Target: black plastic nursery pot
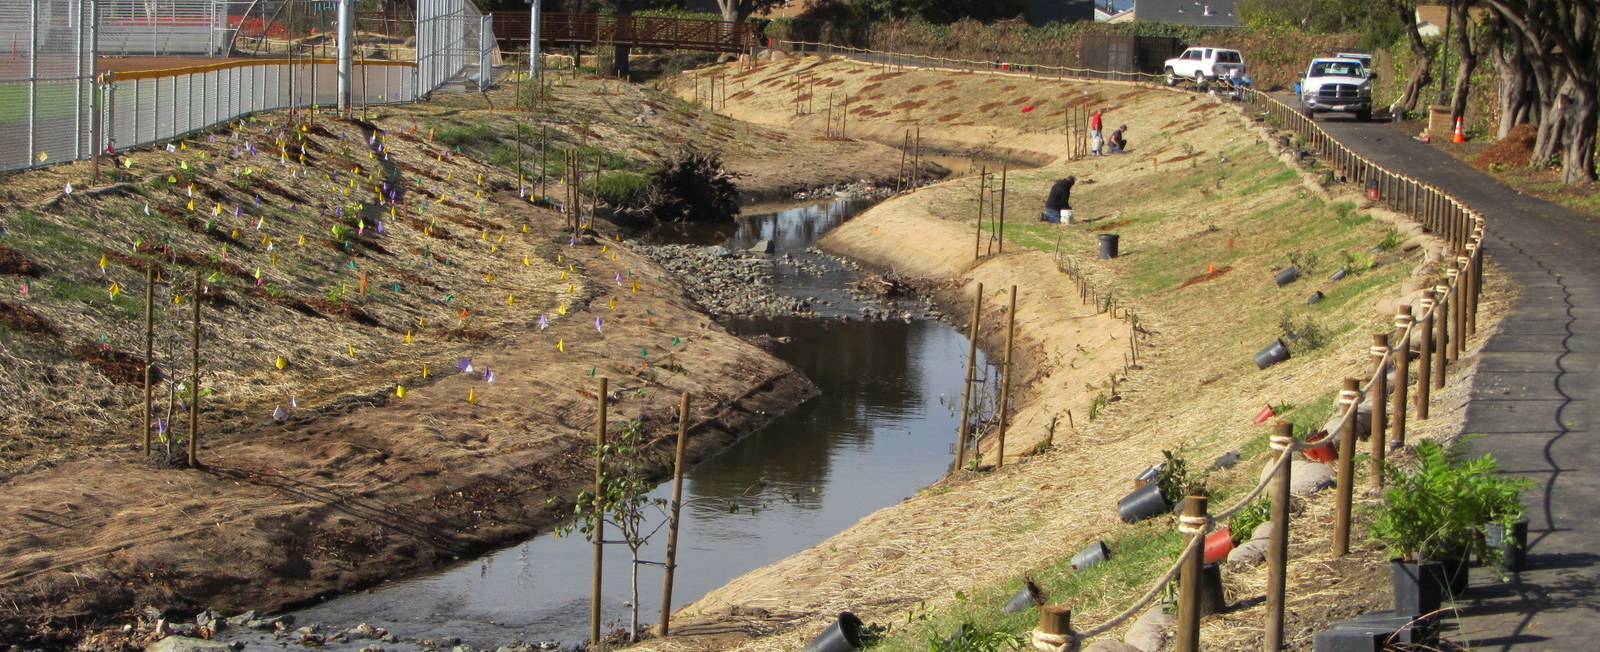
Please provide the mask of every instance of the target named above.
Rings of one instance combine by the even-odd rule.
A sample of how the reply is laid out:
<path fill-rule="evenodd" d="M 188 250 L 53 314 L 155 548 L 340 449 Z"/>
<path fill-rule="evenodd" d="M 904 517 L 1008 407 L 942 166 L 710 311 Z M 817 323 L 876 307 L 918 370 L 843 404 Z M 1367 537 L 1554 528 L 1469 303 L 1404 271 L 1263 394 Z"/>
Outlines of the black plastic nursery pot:
<path fill-rule="evenodd" d="M 1513 573 L 1522 571 L 1525 567 L 1528 530 L 1528 521 L 1523 519 L 1513 524 L 1508 535 L 1507 529 L 1500 522 L 1490 523 L 1485 527 L 1485 541 L 1486 545 L 1499 551 L 1499 560 L 1496 565 L 1503 571 Z"/>
<path fill-rule="evenodd" d="M 1030 580 L 1025 580 L 1018 592 L 1012 596 L 1003 608 L 1004 613 L 1019 613 L 1033 607 L 1043 605 L 1046 599 L 1046 595 L 1040 587 Z"/>
<path fill-rule="evenodd" d="M 850 612 L 841 612 L 834 623 L 807 644 L 803 652 L 849 652 L 861 648 L 860 632 L 863 626 L 862 620 Z"/>
<path fill-rule="evenodd" d="M 1254 360 L 1259 369 L 1263 370 L 1273 365 L 1286 360 L 1290 359 L 1290 353 L 1287 347 L 1281 338 L 1276 340 L 1270 345 L 1264 348 L 1254 355 Z"/>
<path fill-rule="evenodd" d="M 1119 253 L 1119 234 L 1106 233 L 1098 235 L 1099 249 L 1099 259 L 1113 259 L 1118 257 Z"/>
<path fill-rule="evenodd" d="M 1227 606 L 1223 584 L 1220 564 L 1215 562 L 1202 564 L 1199 611 L 1201 617 L 1224 612 Z"/>
<path fill-rule="evenodd" d="M 1071 565 L 1074 570 L 1081 571 L 1107 560 L 1110 556 L 1110 552 L 1104 541 L 1096 541 L 1078 553 L 1074 555 L 1071 561 Z"/>
<path fill-rule="evenodd" d="M 1119 515 L 1124 522 L 1132 523 L 1165 513 L 1171 509 L 1171 505 L 1161 493 L 1159 483 L 1152 482 L 1140 487 L 1120 500 L 1118 504 Z"/>
<path fill-rule="evenodd" d="M 1466 564 L 1460 561 L 1440 562 L 1435 561 L 1415 562 L 1400 560 L 1391 560 L 1394 612 L 1401 615 L 1428 616 L 1439 611 L 1445 601 L 1461 594 L 1465 590 Z"/>
<path fill-rule="evenodd" d="M 1290 266 L 1278 271 L 1275 275 L 1275 282 L 1280 287 L 1291 283 L 1299 278 L 1299 270 L 1294 266 Z"/>

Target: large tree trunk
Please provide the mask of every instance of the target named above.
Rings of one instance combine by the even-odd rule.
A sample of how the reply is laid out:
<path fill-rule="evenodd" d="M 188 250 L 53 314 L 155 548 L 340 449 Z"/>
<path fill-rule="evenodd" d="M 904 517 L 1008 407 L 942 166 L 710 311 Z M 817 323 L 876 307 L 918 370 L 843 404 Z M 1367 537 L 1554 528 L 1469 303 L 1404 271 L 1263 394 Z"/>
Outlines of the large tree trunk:
<path fill-rule="evenodd" d="M 1473 28 L 1468 10 L 1469 0 L 1456 0 L 1449 6 L 1456 27 L 1454 40 L 1458 50 L 1458 70 L 1451 98 L 1450 114 L 1455 117 L 1464 117 L 1467 104 L 1472 74 L 1477 64 L 1477 53 L 1474 47 Z"/>
<path fill-rule="evenodd" d="M 1497 139 L 1504 139 L 1517 124 L 1537 122 L 1533 109 L 1536 86 L 1534 79 L 1530 72 L 1524 43 L 1521 39 L 1511 38 L 1503 16 L 1496 13 L 1491 16 L 1488 54 L 1496 69 L 1498 81 L 1497 92 L 1500 119 L 1497 128 Z"/>
<path fill-rule="evenodd" d="M 1596 180 L 1595 158 L 1597 122 L 1600 117 L 1599 98 L 1592 79 L 1587 83 L 1580 81 L 1567 85 L 1571 98 L 1566 108 L 1568 128 L 1565 135 L 1565 147 L 1562 152 L 1562 174 L 1563 182 L 1570 185 Z"/>
<path fill-rule="evenodd" d="M 1416 109 L 1423 88 L 1431 83 L 1431 61 L 1428 50 L 1419 33 L 1415 15 L 1415 4 L 1401 1 L 1392 4 L 1406 30 L 1406 34 L 1411 56 L 1409 63 L 1408 80 L 1396 108 L 1403 111 L 1412 111 Z"/>
<path fill-rule="evenodd" d="M 1512 27 L 1515 38 L 1522 40 L 1533 63 L 1530 67 L 1539 88 L 1538 134 L 1533 153 L 1534 165 L 1544 165 L 1559 153 L 1564 183 L 1573 184 L 1596 179 L 1595 160 L 1596 134 L 1600 127 L 1600 89 L 1600 45 L 1600 0 L 1488 0 L 1489 5 Z"/>

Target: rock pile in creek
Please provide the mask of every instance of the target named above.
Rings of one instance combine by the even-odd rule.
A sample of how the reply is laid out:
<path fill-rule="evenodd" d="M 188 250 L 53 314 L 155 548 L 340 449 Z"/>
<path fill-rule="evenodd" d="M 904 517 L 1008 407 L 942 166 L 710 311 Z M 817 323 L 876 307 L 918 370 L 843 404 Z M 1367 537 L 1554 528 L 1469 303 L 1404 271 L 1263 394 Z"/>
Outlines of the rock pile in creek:
<path fill-rule="evenodd" d="M 706 311 L 714 316 L 774 316 L 803 315 L 812 312 L 807 300 L 777 294 L 773 288 L 773 261 L 765 255 L 732 251 L 723 246 L 661 245 L 642 247 L 643 251 L 653 260 L 679 277 L 687 290 Z"/>

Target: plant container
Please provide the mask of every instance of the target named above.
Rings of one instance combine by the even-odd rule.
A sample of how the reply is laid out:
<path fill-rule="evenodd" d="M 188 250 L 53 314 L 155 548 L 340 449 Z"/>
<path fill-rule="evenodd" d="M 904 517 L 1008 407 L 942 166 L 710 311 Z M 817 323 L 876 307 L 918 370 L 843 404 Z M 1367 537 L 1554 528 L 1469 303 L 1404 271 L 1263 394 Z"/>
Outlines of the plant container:
<path fill-rule="evenodd" d="M 803 652 L 848 652 L 861 648 L 860 634 L 863 624 L 859 618 L 850 612 L 841 612 L 834 623 L 807 644 Z"/>
<path fill-rule="evenodd" d="M 1306 445 L 1302 450 L 1306 458 L 1312 461 L 1323 463 L 1331 463 L 1338 459 L 1338 450 L 1335 439 L 1329 435 L 1326 430 L 1321 430 L 1307 440 Z"/>
<path fill-rule="evenodd" d="M 1208 563 L 1216 563 L 1225 560 L 1228 554 L 1234 547 L 1232 535 L 1230 526 L 1225 526 L 1220 529 L 1208 534 L 1203 545 L 1203 562 Z"/>
<path fill-rule="evenodd" d="M 1165 513 L 1171 509 L 1171 505 L 1162 494 L 1158 483 L 1151 482 L 1141 487 L 1119 500 L 1118 507 L 1119 515 L 1124 522 L 1132 523 Z"/>
<path fill-rule="evenodd" d="M 1510 573 L 1521 572 L 1525 567 L 1528 527 L 1528 522 L 1525 518 L 1515 522 L 1510 529 L 1509 536 L 1504 525 L 1498 522 L 1491 522 L 1485 526 L 1485 542 L 1488 547 L 1499 550 L 1499 560 L 1496 565 L 1503 571 Z"/>
<path fill-rule="evenodd" d="M 1265 369 L 1273 365 L 1291 358 L 1287 347 L 1281 338 L 1276 340 L 1271 344 L 1264 348 L 1254 355 L 1254 360 L 1259 369 Z"/>
<path fill-rule="evenodd" d="M 1395 614 L 1421 616 L 1430 616 L 1438 611 L 1446 599 L 1454 595 L 1451 589 L 1453 569 L 1460 564 L 1447 564 L 1435 561 L 1413 562 L 1402 560 L 1391 560 L 1393 603 Z"/>
<path fill-rule="evenodd" d="M 1275 274 L 1275 282 L 1280 287 L 1291 283 L 1299 278 L 1299 271 L 1296 266 L 1291 265 L 1279 271 Z"/>
<path fill-rule="evenodd" d="M 1098 235 L 1099 251 L 1099 259 L 1113 259 L 1118 257 L 1119 251 L 1119 234 L 1106 233 Z"/>
<path fill-rule="evenodd" d="M 1109 549 L 1103 541 L 1096 541 L 1075 555 L 1070 562 L 1074 570 L 1081 571 L 1098 564 L 1108 559 L 1110 555 Z"/>
<path fill-rule="evenodd" d="M 1046 599 L 1046 595 L 1040 587 L 1030 580 L 1025 580 L 1018 592 L 1012 596 L 1003 608 L 1004 613 L 1019 613 L 1033 607 L 1043 605 Z"/>
<path fill-rule="evenodd" d="M 1223 584 L 1220 563 L 1209 562 L 1203 564 L 1200 576 L 1200 594 L 1199 613 L 1202 618 L 1206 616 L 1223 612 L 1227 606 Z"/>

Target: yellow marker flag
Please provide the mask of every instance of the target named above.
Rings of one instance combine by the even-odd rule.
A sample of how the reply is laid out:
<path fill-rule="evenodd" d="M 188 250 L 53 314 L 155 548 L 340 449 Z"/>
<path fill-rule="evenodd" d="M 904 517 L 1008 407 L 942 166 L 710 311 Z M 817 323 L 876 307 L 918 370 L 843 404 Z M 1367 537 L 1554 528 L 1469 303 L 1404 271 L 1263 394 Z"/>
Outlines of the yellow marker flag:
<path fill-rule="evenodd" d="M 467 396 L 467 402 L 472 403 L 476 402 L 476 398 L 475 388 L 469 388 L 469 392 Z"/>
<path fill-rule="evenodd" d="M 405 336 L 404 341 L 408 345 L 413 343 L 413 332 L 408 330 Z"/>
<path fill-rule="evenodd" d="M 355 357 L 355 350 L 352 344 L 347 344 L 348 353 L 351 357 Z"/>
<path fill-rule="evenodd" d="M 114 298 L 121 293 L 121 289 L 119 283 L 113 282 L 109 289 L 110 296 Z"/>
<path fill-rule="evenodd" d="M 497 253 L 498 247 L 497 249 L 497 245 L 493 244 L 491 244 L 491 253 Z"/>
<path fill-rule="evenodd" d="M 279 263 L 280 258 L 278 254 L 273 254 L 271 258 L 271 264 L 275 266 Z"/>
<path fill-rule="evenodd" d="M 507 301 L 507 305 L 514 305 L 514 294 L 508 294 Z"/>
<path fill-rule="evenodd" d="M 612 310 L 616 308 L 616 301 L 615 297 L 611 297 L 609 301 L 609 306 Z"/>
<path fill-rule="evenodd" d="M 566 291 L 570 294 L 575 294 L 576 290 L 575 285 L 573 284 L 569 284 L 568 291 Z"/>
<path fill-rule="evenodd" d="M 487 241 L 487 231 L 486 230 L 482 231 L 481 230 L 481 235 L 480 239 L 484 241 Z"/>
<path fill-rule="evenodd" d="M 238 237 L 238 229 L 236 228 L 231 230 L 231 237 L 236 238 Z"/>
<path fill-rule="evenodd" d="M 564 303 L 558 306 L 558 314 L 563 315 L 563 316 L 567 314 L 567 307 Z"/>
<path fill-rule="evenodd" d="M 560 254 L 558 254 L 557 261 L 555 261 L 559 263 L 564 262 L 564 257 Z"/>
<path fill-rule="evenodd" d="M 616 252 L 611 253 L 611 259 L 612 261 L 616 261 L 618 260 L 618 256 Z"/>
<path fill-rule="evenodd" d="M 421 327 L 425 327 L 425 319 L 419 317 L 417 321 L 417 324 L 419 328 Z"/>
<path fill-rule="evenodd" d="M 609 245 L 602 245 L 602 253 L 606 253 L 609 249 Z"/>
<path fill-rule="evenodd" d="M 567 272 L 565 271 L 561 271 L 558 277 L 558 280 L 566 280 L 567 276 Z"/>
<path fill-rule="evenodd" d="M 306 238 L 304 234 L 301 234 L 298 239 L 299 245 L 304 247 L 306 243 Z"/>
<path fill-rule="evenodd" d="M 639 284 L 637 280 L 632 282 L 631 291 L 636 294 L 639 290 Z"/>
<path fill-rule="evenodd" d="M 193 211 L 194 209 L 194 202 L 191 198 L 187 203 L 186 206 L 187 210 Z"/>
<path fill-rule="evenodd" d="M 504 235 L 500 235 L 498 238 L 497 242 L 500 243 L 504 243 L 506 239 Z"/>
<path fill-rule="evenodd" d="M 486 273 L 484 278 L 485 282 L 491 282 L 494 280 L 493 275 L 492 273 Z"/>
<path fill-rule="evenodd" d="M 525 233 L 529 232 L 529 228 L 527 224 L 523 224 L 521 228 L 521 231 Z"/>
<path fill-rule="evenodd" d="M 286 367 L 286 359 L 280 355 L 275 357 L 274 365 L 277 369 L 281 370 Z"/>
<path fill-rule="evenodd" d="M 531 261 L 529 257 L 528 256 L 524 256 L 523 260 L 523 264 L 526 266 L 531 266 Z"/>
<path fill-rule="evenodd" d="M 421 377 L 425 379 L 430 377 L 430 372 L 428 364 L 423 364 L 421 370 Z"/>
<path fill-rule="evenodd" d="M 570 263 L 568 265 L 568 271 L 574 271 L 575 273 L 575 265 Z"/>
<path fill-rule="evenodd" d="M 98 266 L 103 269 L 108 267 L 109 263 L 108 256 L 104 253 L 98 262 Z"/>
<path fill-rule="evenodd" d="M 222 211 L 222 207 L 221 204 L 215 204 L 213 212 L 214 215 L 221 215 Z"/>
<path fill-rule="evenodd" d="M 397 385 L 395 392 L 396 397 L 401 399 L 405 398 L 406 394 L 406 388 L 402 385 Z"/>
<path fill-rule="evenodd" d="M 564 340 L 558 338 L 558 342 L 556 347 L 559 351 L 564 352 Z"/>

